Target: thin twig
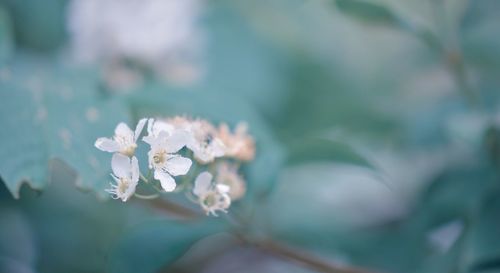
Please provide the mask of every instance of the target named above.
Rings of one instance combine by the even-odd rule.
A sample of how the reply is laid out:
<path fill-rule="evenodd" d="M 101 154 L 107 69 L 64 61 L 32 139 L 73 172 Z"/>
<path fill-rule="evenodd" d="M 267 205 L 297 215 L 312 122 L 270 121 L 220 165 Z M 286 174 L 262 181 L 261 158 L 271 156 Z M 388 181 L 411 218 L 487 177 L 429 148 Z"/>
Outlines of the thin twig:
<path fill-rule="evenodd" d="M 445 8 L 445 4 L 443 0 L 431 0 L 433 14 L 435 22 L 439 28 L 439 35 L 440 33 L 442 47 L 438 48 L 444 58 L 445 65 L 459 91 L 468 103 L 473 107 L 477 106 L 479 101 L 478 95 L 475 89 L 470 82 L 469 76 L 467 72 L 467 68 L 460 45 L 457 41 L 457 38 L 453 35 L 456 30 L 451 28 L 446 21 L 445 16 L 446 12 Z"/>
<path fill-rule="evenodd" d="M 134 196 L 140 199 L 148 200 L 158 198 L 160 195 L 157 193 L 149 195 L 144 195 L 136 193 L 134 193 Z"/>
<path fill-rule="evenodd" d="M 339 265 L 321 259 L 303 251 L 298 250 L 275 242 L 270 240 L 267 240 L 257 244 L 257 246 L 269 252 L 282 257 L 290 260 L 302 265 L 310 268 L 318 272 L 329 273 L 376 273 L 373 271 L 368 271 L 368 270 L 355 267 Z"/>
<path fill-rule="evenodd" d="M 154 208 L 175 216 L 180 217 L 186 219 L 196 219 L 205 215 L 200 212 L 176 203 L 165 199 L 157 198 L 158 199 L 147 200 L 146 199 L 144 203 Z"/>
<path fill-rule="evenodd" d="M 478 102 L 478 99 L 475 91 L 470 84 L 468 76 L 462 54 L 458 50 L 446 52 L 446 64 L 454 80 L 457 87 L 469 103 L 472 106 L 476 106 Z"/>

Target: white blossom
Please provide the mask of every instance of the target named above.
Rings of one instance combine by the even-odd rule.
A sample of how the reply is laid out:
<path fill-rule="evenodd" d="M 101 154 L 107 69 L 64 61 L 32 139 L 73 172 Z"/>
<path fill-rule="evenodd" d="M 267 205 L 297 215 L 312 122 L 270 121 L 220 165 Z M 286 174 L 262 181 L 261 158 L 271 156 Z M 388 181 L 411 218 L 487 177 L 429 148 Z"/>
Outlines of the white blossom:
<path fill-rule="evenodd" d="M 68 6 L 67 24 L 70 40 L 71 49 L 78 60 L 84 62 L 103 62 L 107 64 L 118 63 L 122 60 L 131 60 L 150 67 L 156 72 L 167 77 L 174 77 L 174 80 L 182 82 L 194 79 L 202 72 L 199 64 L 204 46 L 204 31 L 198 24 L 204 1 L 200 0 L 71 0 Z"/>
<path fill-rule="evenodd" d="M 144 137 L 143 136 L 143 141 L 151 145 L 159 136 L 161 132 L 165 132 L 169 135 L 174 134 L 172 133 L 176 130 L 175 127 L 168 123 L 160 120 L 149 119 L 147 125 L 147 131 L 148 135 Z"/>
<path fill-rule="evenodd" d="M 226 148 L 218 135 L 217 129 L 212 124 L 205 120 L 199 119 L 192 120 L 185 117 L 177 117 L 166 120 L 167 126 L 171 126 L 177 130 L 181 130 L 189 134 L 186 145 L 193 153 L 195 159 L 202 164 L 207 164 L 212 162 L 216 158 L 224 156 Z"/>
<path fill-rule="evenodd" d="M 111 188 L 106 190 L 107 192 L 111 194 L 114 199 L 120 199 L 124 202 L 128 200 L 134 193 L 139 180 L 139 167 L 137 158 L 135 156 L 131 158 L 121 154 L 117 153 L 112 156 L 112 168 L 113 174 L 111 174 L 112 178 L 114 179 L 116 184 L 111 183 Z"/>
<path fill-rule="evenodd" d="M 148 122 L 148 136 L 144 137 L 143 140 L 150 145 L 151 149 L 148 153 L 149 163 L 149 168 L 154 170 L 154 178 L 160 181 L 162 187 L 165 191 L 170 192 L 176 188 L 176 184 L 174 178 L 171 176 L 185 175 L 189 170 L 193 162 L 188 158 L 178 155 L 177 152 L 183 148 L 186 144 L 188 136 L 186 132 L 181 130 L 175 130 L 166 123 L 150 119 Z"/>
<path fill-rule="evenodd" d="M 230 188 L 226 185 L 220 184 L 212 184 L 212 175 L 208 172 L 203 172 L 198 175 L 195 181 L 194 189 L 193 190 L 193 194 L 197 196 L 200 205 L 207 215 L 211 214 L 217 216 L 216 211 L 226 212 L 229 207 L 231 203 L 231 199 L 228 193 Z"/>
<path fill-rule="evenodd" d="M 187 129 L 190 134 L 190 137 L 188 141 L 187 146 L 193 153 L 195 158 L 198 162 L 202 164 L 206 164 L 212 162 L 216 158 L 224 156 L 225 152 L 225 147 L 222 141 L 217 137 L 217 133 L 215 128 L 208 122 L 204 120 L 194 120 L 189 124 Z"/>
<path fill-rule="evenodd" d="M 141 119 L 138 123 L 136 127 L 135 131 L 133 131 L 124 123 L 119 123 L 115 129 L 115 134 L 112 139 L 103 137 L 97 139 L 94 146 L 101 150 L 106 152 L 117 153 L 117 152 L 127 156 L 132 156 L 134 153 L 137 146 L 136 142 L 142 131 L 146 121 L 146 119 Z"/>
<path fill-rule="evenodd" d="M 175 190 L 177 185 L 174 177 L 187 174 L 192 166 L 192 159 L 182 156 L 187 152 L 188 156 L 195 158 L 199 164 L 208 164 L 220 157 L 227 157 L 212 164 L 208 169 L 215 174 L 215 178 L 209 171 L 204 171 L 198 174 L 194 182 L 194 186 L 192 190 L 195 200 L 207 214 L 216 216 L 219 211 L 226 212 L 232 201 L 242 198 L 246 191 L 246 184 L 244 178 L 238 174 L 239 162 L 253 159 L 255 150 L 253 138 L 247 134 L 247 126 L 241 122 L 233 133 L 226 124 L 216 127 L 204 119 L 192 119 L 180 116 L 162 120 L 148 119 L 141 119 L 133 132 L 125 123 L 119 123 L 115 129 L 115 135 L 111 138 L 100 138 L 96 140 L 95 146 L 103 151 L 114 153 L 111 163 L 112 167 L 112 177 L 114 181 L 106 192 L 110 193 L 114 199 L 121 199 L 124 203 L 134 194 L 140 178 L 149 179 L 142 176 L 139 170 L 138 160 L 135 155 L 138 140 L 147 121 L 147 134 L 141 139 L 149 145 L 148 158 L 149 169 L 152 170 L 154 179 L 159 181 L 163 190 L 170 193 Z M 155 198 L 157 194 L 149 196 L 136 196 L 144 198 Z"/>

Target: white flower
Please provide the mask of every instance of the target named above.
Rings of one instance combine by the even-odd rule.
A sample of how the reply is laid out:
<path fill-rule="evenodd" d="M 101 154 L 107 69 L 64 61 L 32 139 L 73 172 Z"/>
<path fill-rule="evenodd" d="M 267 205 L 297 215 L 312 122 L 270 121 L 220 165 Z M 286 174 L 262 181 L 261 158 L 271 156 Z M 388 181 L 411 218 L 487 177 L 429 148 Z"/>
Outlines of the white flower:
<path fill-rule="evenodd" d="M 208 216 L 211 212 L 212 215 L 217 216 L 216 211 L 221 211 L 227 213 L 227 208 L 229 208 L 231 201 L 229 194 L 228 196 L 229 188 L 227 185 L 217 184 L 212 184 L 212 175 L 208 172 L 203 172 L 198 175 L 195 181 L 193 192 L 198 198 L 200 205 Z"/>
<path fill-rule="evenodd" d="M 149 168 L 154 170 L 154 178 L 160 181 L 162 187 L 165 191 L 170 192 L 176 188 L 176 184 L 174 178 L 171 176 L 185 175 L 190 169 L 192 162 L 189 158 L 182 157 L 176 153 L 186 145 L 187 137 L 187 132 L 180 130 L 175 130 L 168 126 L 168 124 L 150 119 L 148 123 L 148 135 L 142 139 L 151 146 L 151 150 L 148 152 L 149 162 Z"/>
<path fill-rule="evenodd" d="M 232 201 L 237 200 L 243 197 L 246 191 L 246 184 L 243 178 L 239 175 L 237 171 L 237 167 L 235 164 L 231 164 L 227 162 L 222 162 L 216 166 L 217 168 L 215 180 L 217 184 L 226 185 L 230 188 L 228 193 Z"/>
<path fill-rule="evenodd" d="M 166 120 L 167 126 L 171 126 L 178 130 L 182 130 L 188 133 L 189 135 L 186 145 L 194 154 L 194 158 L 201 164 L 206 164 L 212 162 L 215 158 L 225 156 L 225 147 L 223 142 L 218 136 L 217 129 L 212 124 L 205 120 L 201 119 L 192 120 L 185 117 L 181 117 L 177 116 Z"/>
<path fill-rule="evenodd" d="M 176 130 L 174 126 L 166 122 L 159 120 L 149 119 L 148 122 L 147 127 L 147 131 L 148 135 L 144 137 L 143 136 L 143 141 L 151 145 L 159 136 L 160 132 L 164 132 L 170 135 Z"/>
<path fill-rule="evenodd" d="M 167 70 L 169 76 L 181 81 L 188 79 L 202 71 L 201 62 L 204 47 L 204 30 L 198 23 L 205 1 L 195 0 L 71 0 L 68 6 L 67 26 L 71 48 L 78 60 L 85 62 L 93 62 L 116 63 L 122 60 L 131 60 L 149 66 L 155 72 L 163 74 Z M 185 71 L 187 66 L 196 72 Z"/>
<path fill-rule="evenodd" d="M 224 156 L 225 147 L 222 141 L 217 137 L 217 133 L 215 128 L 208 122 L 204 120 L 194 120 L 189 125 L 188 130 L 192 137 L 188 140 L 187 146 L 194 154 L 195 159 L 202 164 L 206 164 L 212 162 L 215 158 Z"/>
<path fill-rule="evenodd" d="M 102 137 L 97 139 L 94 146 L 103 151 L 108 152 L 115 153 L 117 152 L 127 156 L 132 156 L 134 153 L 137 146 L 136 142 L 138 138 L 141 133 L 147 119 L 141 119 L 138 123 L 136 127 L 135 132 L 130 129 L 125 123 L 119 123 L 115 129 L 115 134 L 113 139 Z"/>
<path fill-rule="evenodd" d="M 131 158 L 121 154 L 117 153 L 113 155 L 112 162 L 112 168 L 113 172 L 112 176 L 116 183 L 117 184 L 111 184 L 111 189 L 107 189 L 106 191 L 111 194 L 114 199 L 120 199 L 124 202 L 128 200 L 134 193 L 139 180 L 139 170 L 138 161 L 135 156 Z"/>

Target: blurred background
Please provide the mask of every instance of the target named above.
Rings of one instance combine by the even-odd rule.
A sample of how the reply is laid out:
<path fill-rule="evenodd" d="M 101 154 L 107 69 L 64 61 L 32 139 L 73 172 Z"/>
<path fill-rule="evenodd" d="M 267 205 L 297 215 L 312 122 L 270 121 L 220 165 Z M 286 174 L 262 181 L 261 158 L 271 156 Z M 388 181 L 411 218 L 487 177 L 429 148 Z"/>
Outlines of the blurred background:
<path fill-rule="evenodd" d="M 0 180 L 0 272 L 12 273 L 103 272 L 396 272 L 464 272 L 491 273 L 500 271 L 500 2 L 495 0 L 259 0 L 0 0 Z M 257 145 L 257 158 L 242 171 L 249 191 L 243 200 L 233 203 L 228 214 L 217 218 L 196 215 L 197 208 L 174 196 L 160 203 L 133 199 L 126 203 L 110 200 L 104 190 L 109 185 L 110 155 L 98 151 L 93 145 L 96 138 L 110 135 L 118 122 L 125 121 L 132 127 L 141 117 L 178 115 L 183 114 L 231 124 L 246 120 Z M 231 224 L 231 216 L 241 219 L 238 225 Z"/>

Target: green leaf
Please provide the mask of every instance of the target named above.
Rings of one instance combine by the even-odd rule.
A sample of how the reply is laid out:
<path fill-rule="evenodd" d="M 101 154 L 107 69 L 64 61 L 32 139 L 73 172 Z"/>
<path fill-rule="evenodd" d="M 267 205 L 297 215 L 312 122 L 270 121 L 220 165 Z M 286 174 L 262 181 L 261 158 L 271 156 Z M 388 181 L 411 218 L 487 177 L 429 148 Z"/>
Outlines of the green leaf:
<path fill-rule="evenodd" d="M 381 248 L 379 244 L 371 244 L 357 250 L 364 254 L 357 257 L 362 260 L 369 260 L 383 264 L 385 268 L 391 268 L 398 272 L 470 272 L 471 264 L 476 261 L 478 256 L 491 258 L 493 253 L 498 252 L 498 248 L 489 243 L 496 235 L 491 234 L 497 230 L 493 220 L 495 213 L 480 206 L 484 199 L 484 194 L 491 190 L 491 185 L 497 181 L 493 170 L 486 165 L 476 162 L 472 164 L 458 164 L 444 170 L 423 192 L 415 207 L 397 226 L 396 231 L 391 232 L 386 228 L 383 236 L 379 238 L 379 243 L 391 240 L 393 245 L 389 248 Z M 456 222 L 462 227 L 456 239 L 452 243 L 451 248 L 444 252 L 432 244 L 430 236 L 435 230 L 450 222 Z M 393 252 L 391 259 L 385 258 L 378 253 Z M 441 239 L 445 239 L 447 235 L 442 235 Z M 405 261 L 403 257 L 412 257 Z"/>
<path fill-rule="evenodd" d="M 268 225 L 273 238 L 307 249 L 319 252 L 327 257 L 341 256 L 356 264 L 379 269 L 384 272 L 451 272 L 458 269 L 463 272 L 476 262 L 482 268 L 493 269 L 500 254 L 499 248 L 490 242 L 497 236 L 498 194 L 498 190 L 491 194 L 491 200 L 483 206 L 478 206 L 483 202 L 484 194 L 489 192 L 499 179 L 493 168 L 481 160 L 476 160 L 472 163 L 459 163 L 445 169 L 438 175 L 429 177 L 431 183 L 422 193 L 415 206 L 408 208 L 406 202 L 401 203 L 401 194 L 396 187 L 386 188 L 384 182 L 379 180 L 379 176 L 367 168 L 339 166 L 332 164 L 318 164 L 296 165 L 285 170 L 268 206 L 261 221 Z M 443 253 L 430 239 L 430 235 L 437 229 L 450 222 L 457 222 L 461 228 L 457 238 L 453 239 L 451 247 Z M 402 212 L 397 209 L 406 207 Z M 472 227 L 472 234 L 467 230 Z M 472 248 L 470 241 L 474 242 Z"/>
<path fill-rule="evenodd" d="M 18 86 L 10 86 L 7 84 L 3 84 L 0 90 L 0 109 L 1 125 L 0 136 L 1 142 L 0 157 L 4 159 L 0 164 L 0 175 L 9 190 L 15 198 L 19 198 L 19 190 L 23 182 L 28 183 L 32 189 L 41 189 L 47 185 L 48 175 L 48 163 L 49 155 L 43 135 L 43 127 L 37 119 L 37 112 L 40 108 L 36 103 L 32 94 L 23 89 Z"/>
<path fill-rule="evenodd" d="M 359 166 L 342 164 L 308 163 L 287 168 L 281 173 L 279 182 L 269 201 L 259 216 L 269 226 L 274 238 L 281 239 L 291 243 L 316 249 L 336 249 L 344 236 L 357 227 L 367 225 L 381 217 L 386 217 L 381 212 L 390 208 L 398 206 L 397 197 L 385 183 L 380 175 L 371 169 Z"/>
<path fill-rule="evenodd" d="M 398 17 L 390 10 L 384 6 L 369 2 L 361 0 L 335 0 L 337 7 L 343 12 L 359 19 L 364 20 L 371 23 L 396 24 L 398 23 Z"/>
<path fill-rule="evenodd" d="M 489 193 L 475 216 L 475 220 L 472 224 L 470 240 L 470 247 L 468 251 L 468 260 L 471 272 L 483 272 L 487 270 L 500 270 L 500 245 L 491 243 L 500 240 L 500 218 L 498 217 L 500 214 L 500 200 L 498 197 L 500 192 L 497 188 Z"/>
<path fill-rule="evenodd" d="M 291 146 L 289 150 L 287 164 L 290 165 L 294 165 L 311 162 L 331 162 L 346 163 L 368 167 L 373 167 L 370 161 L 361 155 L 353 146 L 346 143 L 334 140 L 318 138 L 307 138 L 290 145 Z"/>
<path fill-rule="evenodd" d="M 471 65 L 481 69 L 481 72 L 485 74 L 493 74 L 490 76 L 496 79 L 493 75 L 497 75 L 498 69 L 500 69 L 500 55 L 498 51 L 500 44 L 500 37 L 494 33 L 500 28 L 500 2 L 493 0 L 477 0 L 475 1 L 470 1 L 461 25 L 460 32 L 460 40 L 467 62 Z"/>
<path fill-rule="evenodd" d="M 60 46 L 64 39 L 66 31 L 65 20 L 66 0 L 48 0 L 43 2 L 30 0 L 26 1 L 6 0 L 2 1 L 9 13 L 12 17 L 16 41 L 21 45 L 39 50 L 52 50 Z"/>
<path fill-rule="evenodd" d="M 14 46 L 14 39 L 12 31 L 12 26 L 11 19 L 7 11 L 0 4 L 0 63 L 1 63 L 8 59 L 13 52 Z"/>
<path fill-rule="evenodd" d="M 375 24 L 389 26 L 398 28 L 414 35 L 432 48 L 440 48 L 440 43 L 438 37 L 430 30 L 424 27 L 402 17 L 387 6 L 382 5 L 363 0 L 334 0 L 339 10 L 346 14 L 358 19 L 359 20 L 371 24 Z"/>
<path fill-rule="evenodd" d="M 38 255 L 36 249 L 37 245 L 35 239 L 34 233 L 27 217 L 21 210 L 2 207 L 0 211 L 2 214 L 2 219 L 0 219 L 0 272 L 19 272 L 17 271 L 5 271 L 5 261 L 9 264 L 19 264 L 26 267 L 32 268 L 35 266 Z"/>
<path fill-rule="evenodd" d="M 179 258 L 196 242 L 206 236 L 223 230 L 222 225 L 218 222 L 205 221 L 199 222 L 176 222 L 160 220 L 144 223 L 136 227 L 123 237 L 118 244 L 115 251 L 110 260 L 110 272 L 123 273 L 133 273 L 138 272 L 151 273 L 158 272 L 162 269 L 168 268 L 170 264 Z"/>
<path fill-rule="evenodd" d="M 61 63 L 20 56 L 12 65 L 6 67 L 12 77 L 3 83 L 0 90 L 1 136 L 1 156 L 6 159 L 0 163 L 0 175 L 13 195 L 18 198 L 20 185 L 25 182 L 35 189 L 41 189 L 48 184 L 48 169 L 51 159 L 60 159 L 76 171 L 78 176 L 76 183 L 82 188 L 94 190 L 99 196 L 106 196 L 103 190 L 108 186 L 110 165 L 109 164 L 110 155 L 96 149 L 93 144 L 98 137 L 112 135 L 113 129 L 119 121 L 128 121 L 128 114 L 123 105 L 117 101 L 103 99 L 99 93 L 97 77 L 94 73 L 84 69 L 78 69 Z"/>
<path fill-rule="evenodd" d="M 109 259 L 110 248 L 129 225 L 156 217 L 148 207 L 135 205 L 130 203 L 124 204 L 120 202 L 98 202 L 93 194 L 84 194 L 71 183 L 75 176 L 75 172 L 58 160 L 54 160 L 51 166 L 51 175 L 53 179 L 48 187 L 42 194 L 35 194 L 29 191 L 22 191 L 22 200 L 4 200 L 3 205 L 9 205 L 18 209 L 22 215 L 26 216 L 26 220 L 36 244 L 34 248 L 35 258 L 31 258 L 38 272 L 107 272 L 106 265 Z M 9 244 L 8 249 L 13 250 L 18 244 L 22 245 L 30 237 L 23 234 L 25 240 Z M 24 257 L 29 258 L 29 252 L 25 252 Z M 13 237 L 16 233 L 4 233 Z M 6 221 L 11 218 L 5 213 Z"/>

